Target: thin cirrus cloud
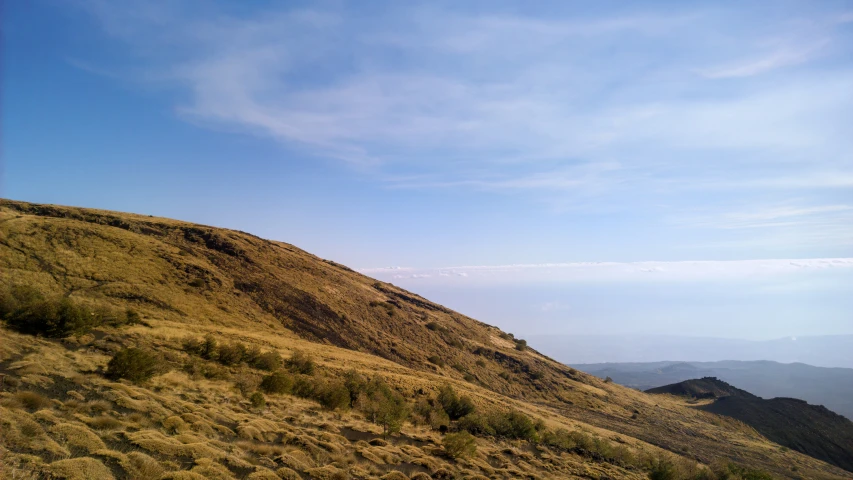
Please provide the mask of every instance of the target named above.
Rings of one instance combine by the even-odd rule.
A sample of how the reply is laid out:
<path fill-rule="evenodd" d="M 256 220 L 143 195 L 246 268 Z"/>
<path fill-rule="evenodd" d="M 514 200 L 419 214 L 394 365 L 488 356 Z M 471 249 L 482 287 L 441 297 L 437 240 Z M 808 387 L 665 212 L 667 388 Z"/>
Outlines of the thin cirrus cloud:
<path fill-rule="evenodd" d="M 680 206 L 674 215 L 684 217 L 699 209 L 725 227 L 732 197 L 751 205 L 759 195 L 764 204 L 787 202 L 793 189 L 815 216 L 831 220 L 826 208 L 838 204 L 838 191 L 851 187 L 853 138 L 849 120 L 853 105 L 849 12 L 833 10 L 832 5 L 803 5 L 767 12 L 759 1 L 741 8 L 645 5 L 617 12 L 556 8 L 550 13 L 507 13 L 502 2 L 485 11 L 452 4 L 389 3 L 382 13 L 367 14 L 335 3 L 299 9 L 276 4 L 227 12 L 200 2 L 115 2 L 80 0 L 108 35 L 123 42 L 134 62 L 133 77 L 170 86 L 179 93 L 174 108 L 180 118 L 206 128 L 246 133 L 272 139 L 313 156 L 342 160 L 339 167 L 370 176 L 387 188 L 495 192 L 546 202 L 560 212 L 581 208 L 630 211 L 654 202 Z M 822 223 L 835 244 L 839 225 Z M 716 228 L 711 221 L 694 220 L 695 228 Z"/>
<path fill-rule="evenodd" d="M 577 19 L 514 16 L 401 6 L 377 21 L 335 10 L 279 10 L 254 12 L 235 19 L 206 8 L 158 8 L 90 1 L 89 6 L 111 34 L 126 41 L 147 65 L 186 92 L 176 111 L 192 121 L 224 128 L 243 129 L 304 146 L 315 153 L 360 163 L 415 163 L 422 167 L 444 163 L 435 154 L 452 162 L 486 163 L 564 160 L 599 163 L 625 148 L 640 149 L 641 156 L 675 156 L 665 148 L 816 147 L 826 140 L 820 126 L 797 120 L 799 116 L 836 118 L 849 106 L 850 95 L 841 95 L 851 80 L 849 72 L 823 72 L 804 79 L 784 79 L 772 88 L 735 88 L 722 97 L 693 73 L 702 61 L 713 62 L 729 44 L 705 46 L 728 14 L 650 12 L 631 15 L 600 15 Z M 834 41 L 831 30 L 815 47 L 781 52 L 749 64 L 706 71 L 709 77 L 752 76 L 808 61 Z M 739 56 L 754 43 L 759 50 L 762 40 L 746 30 L 732 32 L 743 43 L 728 53 Z M 780 22 L 776 35 L 785 33 L 791 43 L 810 39 L 811 32 L 788 31 L 789 25 Z M 613 50 L 626 42 L 633 42 L 636 47 Z M 168 45 L 172 54 L 155 54 Z M 676 38 L 684 47 L 671 45 Z"/>

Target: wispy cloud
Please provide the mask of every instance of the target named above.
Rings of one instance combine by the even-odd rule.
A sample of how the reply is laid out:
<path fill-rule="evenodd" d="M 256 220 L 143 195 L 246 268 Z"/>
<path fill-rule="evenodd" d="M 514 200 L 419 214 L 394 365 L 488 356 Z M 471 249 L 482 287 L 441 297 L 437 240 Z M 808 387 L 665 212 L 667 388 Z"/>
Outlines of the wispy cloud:
<path fill-rule="evenodd" d="M 842 220 L 846 220 L 853 226 L 853 205 L 842 205 L 798 206 L 778 206 L 759 209 L 749 208 L 738 211 L 721 213 L 716 215 L 694 218 L 685 222 L 693 226 L 727 229 L 758 228 L 767 227 L 785 227 L 803 225 L 816 226 L 822 224 L 837 225 Z"/>
<path fill-rule="evenodd" d="M 730 78 L 747 77 L 761 74 L 781 68 L 802 64 L 817 58 L 821 53 L 822 49 L 828 45 L 829 41 L 825 39 L 808 46 L 783 47 L 763 56 L 735 64 L 704 71 L 703 75 L 709 78 Z"/>
<path fill-rule="evenodd" d="M 578 205 L 594 195 L 596 208 L 632 210 L 649 199 L 697 208 L 695 191 L 738 190 L 746 203 L 757 190 L 780 196 L 792 189 L 819 191 L 853 186 L 853 133 L 849 119 L 853 104 L 850 34 L 843 27 L 850 12 L 819 8 L 796 10 L 767 19 L 758 9 L 643 8 L 627 13 L 566 12 L 549 15 L 513 15 L 446 5 L 394 4 L 376 17 L 341 7 L 298 9 L 272 5 L 265 10 L 246 8 L 227 14 L 204 2 L 120 3 L 88 0 L 84 2 L 110 35 L 125 42 L 149 80 L 174 86 L 179 93 L 175 111 L 180 117 L 203 127 L 260 135 L 317 156 L 337 158 L 393 188 L 502 192 L 556 205 Z"/>

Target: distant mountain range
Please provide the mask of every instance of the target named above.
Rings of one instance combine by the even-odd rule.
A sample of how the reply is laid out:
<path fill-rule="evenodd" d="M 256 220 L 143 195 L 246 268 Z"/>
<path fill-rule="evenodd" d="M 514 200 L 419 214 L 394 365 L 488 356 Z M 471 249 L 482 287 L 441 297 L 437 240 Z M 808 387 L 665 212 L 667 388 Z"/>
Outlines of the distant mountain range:
<path fill-rule="evenodd" d="M 853 369 L 817 367 L 800 363 L 786 364 L 768 361 L 665 362 L 578 364 L 573 365 L 578 369 L 602 378 L 610 377 L 616 383 L 644 391 L 653 388 L 702 377 L 715 377 L 743 388 L 763 398 L 784 397 L 800 398 L 814 404 L 823 405 L 835 412 L 853 420 Z"/>
<path fill-rule="evenodd" d="M 764 341 L 720 338 L 655 335 L 558 335 L 526 335 L 529 343 L 540 351 L 568 365 L 608 362 L 654 362 L 662 359 L 691 362 L 710 362 L 728 360 L 752 361 L 765 360 L 786 363 L 798 362 L 816 366 L 853 368 L 853 335 L 842 335 L 789 337 Z"/>
<path fill-rule="evenodd" d="M 696 408 L 737 419 L 749 425 L 769 439 L 781 445 L 827 462 L 853 472 L 853 422 L 821 406 L 809 405 L 806 401 L 790 398 L 775 398 L 766 400 L 711 376 L 681 382 L 647 390 L 647 393 L 676 395 L 698 400 L 711 399 L 708 403 L 697 401 Z"/>

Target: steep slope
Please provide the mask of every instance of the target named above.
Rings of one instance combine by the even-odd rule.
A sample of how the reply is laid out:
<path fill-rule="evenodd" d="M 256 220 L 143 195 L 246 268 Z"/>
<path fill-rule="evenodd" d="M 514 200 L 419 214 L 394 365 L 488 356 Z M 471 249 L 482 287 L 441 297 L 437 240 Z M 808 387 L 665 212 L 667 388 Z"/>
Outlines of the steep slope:
<path fill-rule="evenodd" d="M 711 412 L 740 420 L 775 442 L 853 472 L 853 422 L 821 406 L 811 405 L 804 401 L 790 398 L 776 398 L 765 400 L 713 377 L 705 377 L 647 390 L 651 394 L 668 394 L 699 399 L 713 399 L 714 401 L 697 407 L 705 411 Z"/>
<path fill-rule="evenodd" d="M 216 335 L 221 341 L 240 341 L 287 355 L 300 348 L 315 356 L 324 375 L 335 376 L 352 367 L 368 375 L 379 374 L 411 400 L 432 395 L 445 381 L 473 399 L 478 408 L 514 408 L 544 422 L 549 427 L 580 431 L 628 449 L 635 456 L 657 453 L 660 447 L 705 465 L 727 459 L 792 477 L 791 464 L 804 476 L 842 478 L 845 472 L 793 452 L 784 452 L 747 426 L 687 407 L 682 400 L 653 397 L 576 371 L 517 343 L 511 335 L 386 283 L 382 283 L 283 243 L 264 240 L 246 233 L 147 216 L 0 200 L 0 266 L 4 285 L 30 285 L 47 294 L 63 296 L 83 304 L 121 310 L 130 307 L 139 312 L 146 325 L 118 328 L 102 325 L 90 336 L 58 343 L 4 332 L 4 339 L 0 370 L 25 385 L 65 405 L 71 382 L 83 388 L 87 402 L 105 398 L 126 414 L 114 390 L 121 389 L 99 375 L 113 351 L 123 346 L 142 344 L 159 352 L 175 366 L 192 364 L 180 344 L 188 336 Z M 187 381 L 176 371 L 153 380 L 150 388 L 135 387 L 131 398 L 167 394 L 172 414 L 187 414 L 185 401 L 200 403 L 215 411 L 227 407 L 206 403 L 229 393 L 243 420 L 234 419 L 233 411 L 216 424 L 233 430 L 240 421 L 256 417 L 289 416 L 287 401 L 272 400 L 262 416 L 233 399 L 233 383 L 212 377 L 198 385 L 180 384 Z M 528 461 L 530 471 L 543 478 L 561 477 L 551 468 L 581 476 L 584 469 L 613 477 L 635 477 L 639 472 L 583 449 L 570 454 L 547 454 L 563 463 L 547 465 Z M 237 383 L 246 372 L 232 369 L 222 377 Z M 498 440 L 477 439 L 486 448 L 503 449 Z M 215 428 L 211 438 L 218 442 L 228 442 L 227 434 L 218 435 Z M 491 460 L 483 457 L 477 471 L 483 474 Z M 437 435 L 412 428 L 408 435 Z M 278 425 L 277 435 L 294 426 Z M 435 445 L 438 436 L 424 441 Z M 129 441 L 126 434 L 115 442 Z"/>

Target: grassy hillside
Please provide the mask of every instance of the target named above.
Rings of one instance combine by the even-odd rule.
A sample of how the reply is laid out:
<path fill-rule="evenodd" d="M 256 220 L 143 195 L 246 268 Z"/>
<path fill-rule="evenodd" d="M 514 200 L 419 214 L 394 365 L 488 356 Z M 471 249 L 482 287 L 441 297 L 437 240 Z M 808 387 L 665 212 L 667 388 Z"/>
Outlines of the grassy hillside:
<path fill-rule="evenodd" d="M 40 308 L 59 319 L 50 326 L 82 325 L 67 339 L 22 334 L 27 312 L 9 313 L 0 344 L 0 453 L 5 476 L 48 475 L 83 478 L 81 471 L 123 478 L 197 478 L 259 478 L 447 478 L 647 478 L 650 472 L 674 472 L 669 478 L 715 478 L 708 465 L 750 475 L 729 462 L 791 478 L 845 478 L 845 471 L 776 445 L 743 423 L 691 408 L 681 399 L 656 397 L 610 383 L 554 362 L 506 333 L 386 283 L 382 283 L 283 243 L 265 240 L 246 233 L 145 216 L 2 200 L 0 204 L 0 267 L 7 298 L 23 286 L 38 292 L 51 305 Z M 400 433 L 385 436 L 372 403 L 379 390 L 345 383 L 354 373 L 388 387 L 388 398 L 400 396 L 410 414 L 402 421 Z M 109 375 L 108 361 L 129 346 L 157 356 L 153 377 L 132 382 Z M 269 372 L 256 361 L 259 353 L 276 353 L 286 360 L 298 351 L 317 365 L 309 375 L 280 360 L 277 367 L 291 387 L 254 395 Z M 471 400 L 476 416 L 448 422 L 437 396 L 446 385 Z M 257 350 L 226 362 L 220 350 L 208 356 L 195 347 L 206 336 L 219 344 Z M 456 456 L 447 432 L 474 431 L 476 452 Z M 529 419 L 531 429 L 513 427 Z"/>

